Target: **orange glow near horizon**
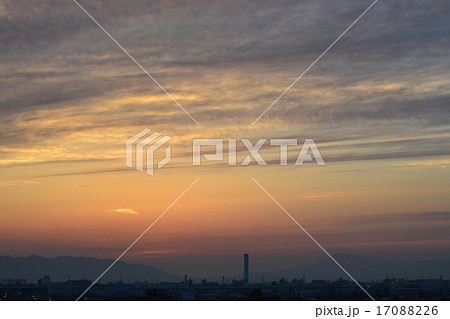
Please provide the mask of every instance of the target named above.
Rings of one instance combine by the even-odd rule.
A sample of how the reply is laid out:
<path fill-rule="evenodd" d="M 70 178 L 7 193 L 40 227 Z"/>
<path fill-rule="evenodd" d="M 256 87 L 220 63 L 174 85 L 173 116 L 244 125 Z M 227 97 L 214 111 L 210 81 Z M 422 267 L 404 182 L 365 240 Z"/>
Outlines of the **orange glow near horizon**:
<path fill-rule="evenodd" d="M 418 30 L 417 21 L 435 21 L 447 27 L 444 4 L 430 9 L 414 2 L 423 18 L 417 19 L 413 9 L 406 10 L 399 19 L 389 19 L 399 8 L 388 2 L 374 9 L 359 29 L 347 34 L 284 95 L 277 99 L 336 37 L 337 30 L 346 30 L 348 17 L 360 11 L 361 3 L 347 4 L 336 20 L 330 19 L 334 7 L 313 2 L 255 2 L 251 5 L 232 2 L 154 2 L 150 5 L 100 2 L 85 4 L 136 59 L 179 102 L 179 106 L 76 6 L 63 2 L 50 6 L 36 3 L 32 13 L 14 0 L 0 11 L 12 23 L 0 55 L 2 91 L 0 101 L 0 255 L 23 256 L 34 254 L 50 257 L 65 255 L 116 258 L 198 177 L 199 181 L 176 203 L 128 253 L 123 260 L 179 266 L 190 260 L 192 270 L 198 260 L 219 260 L 221 255 L 238 256 L 244 251 L 261 256 L 260 268 L 282 267 L 324 257 L 323 253 L 251 179 L 256 180 L 331 253 L 348 253 L 397 259 L 436 258 L 449 251 L 450 201 L 450 153 L 448 43 L 430 35 L 438 29 L 424 24 L 422 32 L 408 32 Z M 125 165 L 125 142 L 146 127 L 171 137 L 172 160 L 150 176 Z M 221 162 L 202 159 L 200 167 L 192 165 L 192 138 L 224 139 L 224 158 Z M 305 139 L 313 139 L 325 161 L 325 167 L 309 161 L 300 166 L 293 165 Z M 269 165 L 259 167 L 253 159 L 249 166 L 240 165 L 248 154 L 241 140 L 267 139 L 260 153 Z M 298 145 L 288 147 L 288 166 L 279 165 L 279 146 L 270 146 L 270 139 L 297 139 Z M 228 165 L 228 139 L 237 140 L 237 166 Z M 179 108 L 180 104 L 200 123 L 199 127 Z M 275 101 L 273 107 L 253 126 L 254 120 Z M 161 160 L 164 156 L 162 148 L 155 153 L 155 160 Z M 37 28 L 34 24 L 47 19 L 52 22 Z M 42 16 L 36 23 L 32 15 Z M 299 20 L 299 14 L 311 17 Z"/>

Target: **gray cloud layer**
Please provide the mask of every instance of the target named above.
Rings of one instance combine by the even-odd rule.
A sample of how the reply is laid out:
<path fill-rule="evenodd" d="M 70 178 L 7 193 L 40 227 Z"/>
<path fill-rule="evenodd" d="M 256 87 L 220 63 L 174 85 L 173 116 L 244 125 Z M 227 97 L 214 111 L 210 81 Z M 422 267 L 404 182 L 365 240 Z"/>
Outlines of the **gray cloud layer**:
<path fill-rule="evenodd" d="M 202 1 L 178 3 L 140 0 L 136 1 L 79 1 L 85 8 L 171 92 L 177 95 L 184 106 L 204 125 L 213 127 L 248 126 L 372 1 L 252 1 L 244 2 Z M 324 140 L 338 137 L 342 140 L 358 137 L 401 136 L 434 133 L 448 133 L 450 117 L 448 79 L 449 64 L 450 26 L 447 22 L 450 6 L 446 1 L 379 1 L 296 86 L 267 113 L 258 125 L 268 134 L 308 135 Z M 0 145 L 12 148 L 25 141 L 45 145 L 47 139 L 74 132 L 123 127 L 173 127 L 173 134 L 185 131 L 192 123 L 129 59 L 72 1 L 6 1 L 2 2 L 0 33 L 1 94 L 0 99 Z M 98 105 L 114 98 L 127 96 L 159 97 L 159 101 L 140 104 L 131 101 L 114 108 Z M 72 125 L 34 125 L 37 120 L 53 119 L 53 112 Z M 430 154 L 442 155 L 442 139 L 428 140 Z M 406 143 L 398 155 L 402 157 L 408 152 Z"/>

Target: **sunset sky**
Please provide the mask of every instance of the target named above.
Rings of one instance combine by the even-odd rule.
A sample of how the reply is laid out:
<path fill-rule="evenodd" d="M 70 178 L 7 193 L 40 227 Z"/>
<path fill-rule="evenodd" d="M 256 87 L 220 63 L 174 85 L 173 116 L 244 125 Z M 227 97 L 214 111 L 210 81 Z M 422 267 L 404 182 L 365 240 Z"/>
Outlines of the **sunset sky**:
<path fill-rule="evenodd" d="M 331 253 L 345 253 L 396 260 L 449 257 L 450 247 L 450 23 L 449 1 L 378 1 L 255 125 L 251 124 L 373 1 L 359 1 L 78 1 L 198 122 L 198 126 L 72 1 L 2 1 L 0 10 L 0 255 L 25 256 L 33 254 L 51 257 L 66 255 L 116 259 L 197 177 L 198 181 L 124 257 L 122 261 L 146 264 L 174 274 L 209 275 L 235 274 L 242 271 L 242 253 L 250 253 L 253 271 L 272 271 L 325 259 L 325 255 L 251 179 L 255 179 Z M 269 165 L 228 166 L 226 160 L 192 167 L 192 138 L 248 138 L 254 143 L 260 138 L 298 138 L 300 145 L 289 147 L 289 166 L 278 166 L 278 149 L 265 144 L 263 153 Z M 145 128 L 171 136 L 172 161 L 152 176 L 125 166 L 125 141 Z M 319 166 L 314 162 L 295 167 L 295 159 L 305 138 L 314 139 L 327 166 Z M 238 141 L 238 164 L 248 155 L 242 144 Z"/>

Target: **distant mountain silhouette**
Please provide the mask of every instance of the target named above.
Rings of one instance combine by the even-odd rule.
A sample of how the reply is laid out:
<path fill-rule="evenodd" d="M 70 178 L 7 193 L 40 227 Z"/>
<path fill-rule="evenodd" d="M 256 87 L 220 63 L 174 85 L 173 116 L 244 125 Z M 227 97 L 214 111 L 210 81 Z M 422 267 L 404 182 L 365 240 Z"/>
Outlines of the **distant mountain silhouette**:
<path fill-rule="evenodd" d="M 450 259 L 432 260 L 422 260 L 402 262 L 396 262 L 378 258 L 363 257 L 347 254 L 336 254 L 332 256 L 357 280 L 362 281 L 372 281 L 383 280 L 387 276 L 397 278 L 421 279 L 432 278 L 438 278 L 442 275 L 444 279 L 450 279 Z M 321 261 L 311 264 L 298 266 L 271 273 L 263 272 L 250 272 L 250 282 L 257 282 L 278 280 L 284 277 L 285 279 L 290 280 L 295 278 L 300 279 L 305 275 L 306 281 L 317 280 L 336 280 L 341 278 L 350 280 L 343 270 L 337 266 L 330 258 L 326 258 Z M 235 279 L 238 280 L 243 280 L 243 273 L 228 277 L 229 280 Z M 207 279 L 213 279 L 221 282 L 221 277 L 211 277 Z"/>
<path fill-rule="evenodd" d="M 31 282 L 35 282 L 44 275 L 51 275 L 51 281 L 65 281 L 69 275 L 72 280 L 83 279 L 95 280 L 98 276 L 110 266 L 113 260 L 107 259 L 99 259 L 87 257 L 80 257 L 64 256 L 53 258 L 46 258 L 34 255 L 26 257 L 16 257 L 0 256 L 0 279 L 25 279 Z M 181 277 L 164 272 L 149 266 L 137 264 L 129 264 L 119 261 L 103 276 L 100 282 L 115 281 L 121 280 L 133 282 L 137 280 L 148 280 L 148 282 L 177 281 L 181 281 Z"/>

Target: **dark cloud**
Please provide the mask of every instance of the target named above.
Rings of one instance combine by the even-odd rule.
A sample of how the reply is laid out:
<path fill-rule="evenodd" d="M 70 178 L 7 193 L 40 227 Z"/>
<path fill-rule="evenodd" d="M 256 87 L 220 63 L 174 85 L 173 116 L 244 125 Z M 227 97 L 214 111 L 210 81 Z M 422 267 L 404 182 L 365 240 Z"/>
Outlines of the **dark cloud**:
<path fill-rule="evenodd" d="M 430 212 L 408 213 L 375 214 L 367 215 L 362 214 L 350 216 L 342 216 L 336 219 L 336 223 L 347 228 L 347 233 L 351 233 L 355 229 L 362 234 L 377 233 L 379 238 L 385 238 L 385 240 L 397 240 L 411 238 L 411 240 L 434 240 L 439 239 L 448 240 L 448 232 L 446 231 L 450 223 L 450 212 Z M 366 236 L 361 236 L 362 241 Z M 392 229 L 396 230 L 394 233 Z"/>

